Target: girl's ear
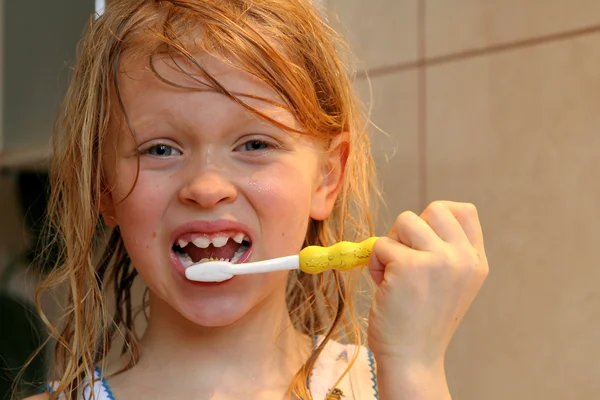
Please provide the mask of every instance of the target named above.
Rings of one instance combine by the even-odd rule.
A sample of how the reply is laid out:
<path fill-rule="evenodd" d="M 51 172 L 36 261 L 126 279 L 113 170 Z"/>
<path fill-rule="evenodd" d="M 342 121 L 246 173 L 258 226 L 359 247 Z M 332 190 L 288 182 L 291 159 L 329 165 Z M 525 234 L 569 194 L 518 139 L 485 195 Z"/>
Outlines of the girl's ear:
<path fill-rule="evenodd" d="M 113 228 L 118 226 L 115 213 L 114 206 L 111 193 L 107 190 L 103 190 L 100 199 L 100 212 L 106 225 Z"/>
<path fill-rule="evenodd" d="M 344 181 L 346 164 L 348 159 L 350 147 L 350 137 L 348 132 L 344 132 L 333 139 L 329 148 L 325 154 L 321 166 L 321 175 L 317 182 L 317 186 L 311 202 L 310 217 L 316 220 L 323 220 L 329 217 Z"/>

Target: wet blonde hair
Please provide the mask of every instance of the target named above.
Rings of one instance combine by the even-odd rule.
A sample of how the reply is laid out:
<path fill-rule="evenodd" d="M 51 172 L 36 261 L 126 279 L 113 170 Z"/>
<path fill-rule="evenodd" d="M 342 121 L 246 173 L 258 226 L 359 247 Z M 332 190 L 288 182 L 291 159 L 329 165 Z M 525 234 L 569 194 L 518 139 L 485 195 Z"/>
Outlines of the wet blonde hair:
<path fill-rule="evenodd" d="M 373 176 L 373 165 L 368 137 L 351 81 L 352 73 L 346 69 L 341 54 L 342 42 L 309 0 L 118 0 L 112 2 L 103 15 L 91 22 L 80 48 L 78 59 L 57 127 L 51 173 L 52 194 L 49 208 L 52 237 L 61 250 L 57 266 L 38 291 L 38 305 L 41 293 L 59 284 L 68 286 L 68 303 L 59 329 L 45 319 L 56 342 L 54 364 L 56 391 L 52 398 L 63 392 L 70 400 L 81 397 L 83 380 L 92 376 L 94 365 L 104 362 L 117 334 L 124 335 L 123 351 L 130 354 L 129 368 L 137 362 L 138 353 L 130 289 L 137 274 L 130 261 L 118 229 L 112 231 L 107 242 L 100 241 L 100 197 L 105 189 L 102 168 L 103 153 L 109 132 L 116 119 L 127 124 L 127 115 L 120 97 L 118 79 L 124 56 L 144 57 L 157 78 L 173 86 L 179 85 L 167 81 L 152 67 L 156 55 L 169 56 L 177 68 L 178 59 L 194 66 L 208 84 L 207 90 L 217 91 L 264 119 L 289 131 L 310 135 L 326 146 L 341 133 L 348 132 L 350 137 L 343 185 L 330 217 L 324 221 L 311 220 L 304 245 L 329 245 L 342 240 L 359 241 L 372 234 L 370 211 Z M 322 334 L 324 338 L 290 384 L 290 393 L 302 399 L 311 399 L 308 378 L 316 360 L 326 343 L 333 338 L 359 343 L 361 335 L 353 304 L 354 287 L 359 272 L 342 274 L 332 271 L 317 276 L 298 272 L 289 274 L 287 296 L 289 313 L 296 329 L 312 338 Z M 302 128 L 300 133 L 271 119 L 244 103 L 245 94 L 229 92 L 194 60 L 193 53 L 205 52 L 257 77 L 282 96 L 281 106 L 292 113 Z M 110 313 L 104 299 L 106 288 L 113 288 L 117 309 Z M 100 253 L 99 262 L 93 255 Z"/>

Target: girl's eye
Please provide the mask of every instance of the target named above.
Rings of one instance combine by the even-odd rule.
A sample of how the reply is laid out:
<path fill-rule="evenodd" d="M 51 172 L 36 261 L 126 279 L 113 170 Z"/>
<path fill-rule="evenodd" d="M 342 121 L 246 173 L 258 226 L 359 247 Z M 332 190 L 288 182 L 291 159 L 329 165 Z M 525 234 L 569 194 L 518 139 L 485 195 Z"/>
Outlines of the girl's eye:
<path fill-rule="evenodd" d="M 165 157 L 181 155 L 180 151 L 171 146 L 163 144 L 159 144 L 151 146 L 144 152 L 150 155 L 160 157 Z"/>
<path fill-rule="evenodd" d="M 239 148 L 242 151 L 255 151 L 264 150 L 273 147 L 272 145 L 264 141 L 258 140 L 250 140 L 241 145 Z"/>

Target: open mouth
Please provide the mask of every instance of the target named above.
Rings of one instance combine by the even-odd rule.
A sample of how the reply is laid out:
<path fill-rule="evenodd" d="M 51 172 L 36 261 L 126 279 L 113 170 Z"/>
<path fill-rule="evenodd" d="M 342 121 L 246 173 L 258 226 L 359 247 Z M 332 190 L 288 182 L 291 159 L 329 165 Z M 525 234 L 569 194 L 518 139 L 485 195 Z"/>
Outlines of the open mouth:
<path fill-rule="evenodd" d="M 237 263 L 250 248 L 251 244 L 250 238 L 242 232 L 222 232 L 217 234 L 187 234 L 177 239 L 172 248 L 173 252 L 178 256 L 185 268 L 197 263 L 212 261 L 224 261 Z"/>

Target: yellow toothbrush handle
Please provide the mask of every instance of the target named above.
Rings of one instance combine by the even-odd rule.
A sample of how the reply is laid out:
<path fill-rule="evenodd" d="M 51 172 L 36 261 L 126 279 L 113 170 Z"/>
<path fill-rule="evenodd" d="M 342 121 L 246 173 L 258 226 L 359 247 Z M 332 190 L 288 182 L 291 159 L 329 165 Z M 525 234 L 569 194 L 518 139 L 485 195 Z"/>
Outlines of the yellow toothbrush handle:
<path fill-rule="evenodd" d="M 311 274 L 317 274 L 329 269 L 344 270 L 349 270 L 361 266 L 365 266 L 368 264 L 372 249 L 377 237 L 371 237 L 359 243 L 347 242 L 340 242 L 329 247 L 313 246 L 309 246 L 300 251 L 299 256 L 300 269 L 305 272 Z"/>

